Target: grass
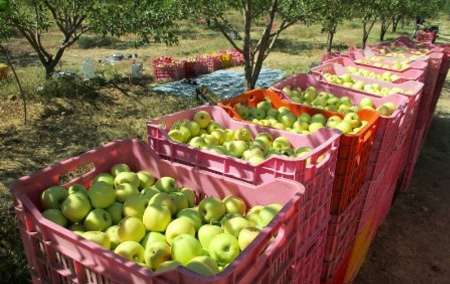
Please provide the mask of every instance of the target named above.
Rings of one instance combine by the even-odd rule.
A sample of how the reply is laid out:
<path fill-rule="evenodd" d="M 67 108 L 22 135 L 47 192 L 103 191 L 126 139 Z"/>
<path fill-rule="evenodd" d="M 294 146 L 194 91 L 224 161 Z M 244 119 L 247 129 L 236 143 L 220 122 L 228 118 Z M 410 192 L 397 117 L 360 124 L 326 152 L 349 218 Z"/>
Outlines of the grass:
<path fill-rule="evenodd" d="M 43 70 L 40 66 L 36 57 L 22 38 L 14 38 L 8 43 L 29 101 L 29 125 L 22 125 L 22 107 L 15 83 L 12 79 L 0 82 L 0 195 L 0 224 L 8 224 L 1 231 L 0 252 L 8 260 L 0 265 L 0 274 L 3 281 L 25 281 L 28 276 L 25 268 L 19 239 L 14 229 L 15 225 L 11 209 L 12 204 L 7 188 L 11 181 L 58 161 L 81 153 L 98 145 L 115 139 L 137 137 L 145 139 L 146 130 L 145 123 L 150 118 L 199 105 L 195 99 L 161 95 L 148 92 L 144 85 L 121 84 L 128 92 L 128 96 L 110 86 L 103 85 L 86 87 L 81 82 L 61 80 L 51 80 L 45 83 Z M 58 69 L 78 71 L 81 63 L 85 58 L 99 59 L 117 52 L 137 54 L 144 65 L 145 73 L 151 73 L 150 63 L 152 59 L 164 55 L 180 57 L 194 56 L 200 53 L 207 53 L 229 48 L 227 41 L 217 32 L 204 30 L 199 25 L 187 24 L 180 28 L 181 39 L 177 46 L 167 46 L 160 44 L 131 48 L 134 37 L 127 37 L 111 40 L 112 46 L 96 45 L 99 47 L 84 49 L 75 45 L 66 52 Z M 309 26 L 297 25 L 292 27 L 283 34 L 265 64 L 266 67 L 282 69 L 286 74 L 308 71 L 311 65 L 317 64 L 325 49 L 326 35 L 321 33 L 318 25 Z M 339 26 L 334 45 L 338 49 L 360 45 L 361 26 L 356 21 Z M 45 38 L 49 47 L 56 47 L 59 41 L 59 35 L 52 30 Z M 450 106 L 447 87 L 447 94 L 438 107 L 439 112 L 448 115 Z M 129 61 L 112 67 L 118 72 L 123 74 L 129 71 Z M 378 38 L 378 26 L 371 35 L 369 42 L 374 43 Z M 443 31 L 449 31 L 450 21 L 446 20 L 441 23 Z M 402 33 L 409 33 L 411 29 L 405 28 L 397 34 L 388 33 L 387 37 L 394 37 Z M 106 69 L 100 63 L 98 69 Z"/>

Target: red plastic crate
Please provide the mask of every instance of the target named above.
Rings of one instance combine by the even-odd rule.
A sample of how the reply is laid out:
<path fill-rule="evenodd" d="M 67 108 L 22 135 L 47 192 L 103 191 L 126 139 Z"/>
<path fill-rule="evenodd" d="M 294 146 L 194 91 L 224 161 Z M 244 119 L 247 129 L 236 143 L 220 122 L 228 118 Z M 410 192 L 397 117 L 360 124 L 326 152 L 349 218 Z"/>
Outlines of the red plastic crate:
<path fill-rule="evenodd" d="M 149 150 L 148 146 L 136 140 L 125 140 L 110 143 L 96 149 L 46 168 L 30 176 L 23 177 L 13 184 L 11 191 L 15 198 L 15 209 L 22 238 L 32 277 L 33 283 L 276 283 L 280 279 L 289 278 L 289 269 L 298 256 L 296 247 L 298 235 L 297 230 L 300 226 L 299 209 L 302 205 L 304 188 L 300 183 L 279 179 L 256 186 L 197 169 L 186 165 L 168 162 L 160 159 Z M 178 182 L 193 189 L 200 196 L 214 196 L 222 198 L 230 194 L 239 196 L 251 206 L 258 204 L 267 204 L 275 202 L 283 204 L 283 209 L 271 223 L 240 256 L 223 271 L 215 276 L 207 277 L 194 273 L 182 267 L 159 273 L 152 272 L 109 251 L 44 218 L 39 211 L 41 192 L 50 186 L 58 184 L 62 176 L 88 164 L 93 165 L 94 169 L 69 182 L 65 187 L 78 182 L 88 187 L 95 175 L 107 171 L 116 163 L 126 163 L 134 170 L 146 169 L 158 176 L 175 176 Z"/>
<path fill-rule="evenodd" d="M 337 158 L 340 135 L 337 130 L 321 129 L 317 134 L 309 135 L 296 135 L 290 132 L 263 127 L 242 121 L 231 119 L 225 110 L 216 106 L 201 106 L 190 110 L 183 111 L 152 120 L 148 124 L 148 142 L 151 148 L 162 157 L 169 160 L 185 163 L 203 169 L 248 182 L 252 184 L 259 184 L 270 181 L 277 177 L 284 178 L 300 182 L 306 186 L 305 200 L 302 215 L 308 221 L 308 225 L 301 228 L 301 233 L 307 242 L 318 229 L 326 225 L 328 218 L 322 213 L 330 210 L 331 191 L 333 184 Z M 259 132 L 269 132 L 273 137 L 286 136 L 296 148 L 301 145 L 313 147 L 313 151 L 301 158 L 294 158 L 278 156 L 272 156 L 258 165 L 252 165 L 244 160 L 218 154 L 210 151 L 197 149 L 186 144 L 174 142 L 168 138 L 167 133 L 172 124 L 179 120 L 192 118 L 196 112 L 202 110 L 209 112 L 213 120 L 227 128 L 234 129 L 245 127 L 249 129 L 253 135 Z M 320 156 L 326 157 L 318 162 Z"/>
<path fill-rule="evenodd" d="M 320 237 L 311 245 L 307 247 L 301 254 L 300 258 L 292 265 L 291 269 L 292 281 L 288 283 L 305 284 L 320 284 L 320 278 L 321 274 L 325 245 L 325 231 Z"/>
<path fill-rule="evenodd" d="M 273 86 L 273 88 L 282 93 L 285 99 L 296 105 L 282 90 L 286 86 L 299 87 L 303 90 L 310 86 L 314 86 L 319 92 L 324 91 L 329 92 L 338 97 L 348 96 L 353 104 L 359 104 L 362 98 L 368 97 L 373 101 L 375 106 L 379 106 L 386 102 L 393 102 L 398 106 L 397 110 L 389 117 L 379 116 L 377 130 L 373 147 L 372 148 L 367 172 L 366 179 L 372 179 L 381 172 L 385 165 L 385 161 L 389 156 L 405 139 L 408 133 L 407 129 L 401 128 L 400 124 L 407 112 L 408 99 L 400 95 L 391 95 L 387 97 L 380 97 L 364 95 L 356 91 L 346 90 L 329 85 L 320 83 L 315 76 L 308 74 L 297 74 Z"/>
<path fill-rule="evenodd" d="M 363 69 L 379 74 L 382 74 L 386 71 L 375 67 L 363 65 L 363 66 L 357 64 L 351 59 L 347 57 L 342 56 L 340 57 L 336 57 L 325 62 L 317 67 L 312 68 L 310 72 L 320 75 L 324 72 L 333 74 L 340 75 L 347 73 L 345 67 L 351 66 Z M 408 80 L 412 81 L 416 81 L 423 82 L 425 78 L 425 74 L 424 70 L 416 69 L 411 69 L 404 71 L 389 71 L 400 78 L 392 82 L 395 83 L 400 83 Z"/>
<path fill-rule="evenodd" d="M 325 254 L 324 260 L 327 262 L 337 259 L 342 256 L 353 243 L 355 238 L 364 202 L 364 198 L 367 192 L 361 191 L 348 208 L 342 213 L 336 216 L 332 216 L 328 227 Z"/>
<path fill-rule="evenodd" d="M 350 259 L 351 255 L 351 251 L 352 247 L 349 247 L 346 253 L 341 257 L 332 261 L 328 262 L 324 262 L 322 268 L 321 283 L 326 284 L 343 284 L 345 279 L 346 274 Z"/>

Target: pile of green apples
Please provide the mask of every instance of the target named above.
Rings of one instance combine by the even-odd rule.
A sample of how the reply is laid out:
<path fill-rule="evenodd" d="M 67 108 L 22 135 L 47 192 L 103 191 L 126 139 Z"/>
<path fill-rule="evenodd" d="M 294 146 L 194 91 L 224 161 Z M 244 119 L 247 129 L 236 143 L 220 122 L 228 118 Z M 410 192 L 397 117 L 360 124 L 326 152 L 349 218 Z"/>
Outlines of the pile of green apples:
<path fill-rule="evenodd" d="M 399 59 L 394 60 L 391 62 L 386 62 L 385 58 L 382 56 L 368 56 L 370 57 L 365 57 L 357 60 L 356 62 L 361 64 L 365 64 L 377 67 L 394 70 L 401 71 L 405 70 L 405 69 L 409 68 L 409 64 L 410 59 L 403 60 Z"/>
<path fill-rule="evenodd" d="M 312 85 L 304 89 L 287 86 L 282 89 L 282 90 L 292 101 L 301 104 L 312 107 L 346 114 L 352 112 L 356 112 L 362 109 L 368 109 L 377 111 L 381 116 L 390 116 L 398 108 L 393 102 L 386 102 L 376 107 L 370 98 L 363 98 L 358 105 L 353 105 L 351 99 L 347 96 L 338 97 L 328 92 L 322 91 L 318 92 Z"/>
<path fill-rule="evenodd" d="M 194 114 L 193 120 L 182 120 L 178 121 L 172 125 L 168 134 L 169 138 L 175 142 L 187 144 L 195 148 L 207 150 L 219 154 L 234 157 L 248 161 L 252 165 L 256 165 L 262 162 L 272 155 L 280 155 L 290 157 L 301 157 L 313 150 L 310 146 L 301 146 L 295 149 L 288 138 L 281 136 L 273 138 L 270 133 L 264 132 L 258 133 L 254 138 L 249 129 L 244 127 L 234 130 L 225 128 L 218 123 L 213 121 L 209 113 L 205 111 L 199 111 Z"/>
<path fill-rule="evenodd" d="M 338 129 L 345 134 L 356 134 L 367 125 L 367 121 L 361 120 L 356 112 L 348 112 L 343 119 L 342 117 L 335 115 L 328 117 L 320 113 L 312 115 L 305 112 L 301 113 L 298 117 L 291 112 L 287 107 L 281 107 L 277 109 L 273 108 L 270 102 L 266 100 L 258 103 L 256 107 L 249 107 L 242 104 L 236 104 L 234 108 L 242 118 L 264 126 L 288 131 L 300 134 L 308 134 L 313 133 L 325 127 Z M 310 99 L 309 94 L 306 99 Z M 260 116 L 260 113 L 265 114 Z"/>
<path fill-rule="evenodd" d="M 359 68 L 354 66 L 347 66 L 345 69 L 352 75 L 356 75 L 369 78 L 385 81 L 389 82 L 393 82 L 399 79 L 399 76 L 396 75 L 389 71 L 386 71 L 380 74 L 378 73 L 373 72 L 363 68 Z"/>
<path fill-rule="evenodd" d="M 127 164 L 118 164 L 112 167 L 110 173 L 102 173 L 95 177 L 89 190 L 78 184 L 72 185 L 67 189 L 61 186 L 54 186 L 43 191 L 41 198 L 42 214 L 46 218 L 73 231 L 80 236 L 97 244 L 127 259 L 135 262 L 154 271 L 163 271 L 181 265 L 202 275 L 213 275 L 219 273 L 241 253 L 275 217 L 282 208 L 281 204 L 258 205 L 247 210 L 247 205 L 242 199 L 230 195 L 221 200 L 215 197 L 206 197 L 196 203 L 197 196 L 190 188 L 179 186 L 173 177 L 162 177 L 158 180 L 148 171 L 131 172 Z"/>
<path fill-rule="evenodd" d="M 323 76 L 326 81 L 336 85 L 339 85 L 344 87 L 353 89 L 381 96 L 386 96 L 397 93 L 408 93 L 401 88 L 397 87 L 389 88 L 385 87 L 381 87 L 378 83 L 365 83 L 365 82 L 353 79 L 352 75 L 348 73 L 340 75 L 333 74 L 329 73 L 324 73 Z"/>

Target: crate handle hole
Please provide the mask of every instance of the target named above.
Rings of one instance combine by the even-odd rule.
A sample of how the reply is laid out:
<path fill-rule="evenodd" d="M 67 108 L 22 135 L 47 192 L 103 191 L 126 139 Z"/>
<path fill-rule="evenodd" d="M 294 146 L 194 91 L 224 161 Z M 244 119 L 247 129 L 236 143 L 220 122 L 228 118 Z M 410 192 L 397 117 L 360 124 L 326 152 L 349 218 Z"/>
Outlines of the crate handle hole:
<path fill-rule="evenodd" d="M 87 174 L 95 170 L 95 165 L 93 162 L 89 162 L 81 165 L 77 167 L 73 170 L 69 171 L 63 175 L 60 176 L 59 181 L 60 184 L 66 184 Z"/>

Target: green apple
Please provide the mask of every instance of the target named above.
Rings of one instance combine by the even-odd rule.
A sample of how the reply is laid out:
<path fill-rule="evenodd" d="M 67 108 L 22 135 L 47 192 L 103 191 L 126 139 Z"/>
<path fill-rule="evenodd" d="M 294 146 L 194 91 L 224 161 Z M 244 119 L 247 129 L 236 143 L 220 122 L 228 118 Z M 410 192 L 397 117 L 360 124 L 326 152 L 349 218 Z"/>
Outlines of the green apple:
<path fill-rule="evenodd" d="M 194 137 L 189 141 L 189 145 L 195 148 L 201 149 L 202 148 L 206 147 L 206 142 L 203 137 L 196 136 L 198 137 Z"/>
<path fill-rule="evenodd" d="M 255 118 L 258 119 L 264 119 L 266 117 L 266 113 L 263 109 L 257 108 L 253 109 L 254 112 L 253 113 Z"/>
<path fill-rule="evenodd" d="M 260 101 L 257 105 L 256 107 L 259 109 L 264 110 L 262 111 L 266 112 L 270 109 L 271 109 L 272 106 L 270 102 L 265 100 L 264 101 Z"/>
<path fill-rule="evenodd" d="M 114 184 L 114 176 L 108 173 L 101 173 L 95 177 L 93 181 L 93 183 L 98 182 L 104 182 L 111 185 L 112 187 Z"/>
<path fill-rule="evenodd" d="M 208 256 L 197 256 L 192 259 L 187 263 L 186 268 L 197 273 L 205 276 L 209 276 L 214 275 L 220 272 L 215 261 L 215 260 Z"/>
<path fill-rule="evenodd" d="M 209 246 L 209 244 L 216 234 L 217 235 L 223 233 L 224 231 L 222 228 L 216 225 L 207 224 L 202 226 L 201 226 L 198 232 L 198 238 L 203 248 L 207 250 Z"/>
<path fill-rule="evenodd" d="M 336 128 L 337 124 L 342 121 L 341 117 L 337 116 L 338 115 L 334 115 L 328 118 L 326 126 L 329 128 Z"/>
<path fill-rule="evenodd" d="M 282 136 L 278 136 L 280 137 L 275 138 L 272 144 L 272 148 L 276 151 L 279 152 L 283 152 L 287 150 L 292 149 L 292 146 L 290 142 L 287 137 Z"/>
<path fill-rule="evenodd" d="M 115 253 L 129 260 L 139 263 L 144 263 L 144 249 L 138 242 L 132 241 L 126 241 L 121 243 L 114 249 L 114 253 Z"/>
<path fill-rule="evenodd" d="M 234 136 L 235 140 L 239 140 L 248 142 L 252 140 L 252 134 L 248 128 L 240 128 L 235 130 L 234 131 Z"/>
<path fill-rule="evenodd" d="M 252 242 L 256 239 L 256 238 L 260 232 L 260 229 L 259 229 L 255 227 L 246 227 L 241 230 L 238 237 L 238 241 L 241 252 L 242 251 Z"/>
<path fill-rule="evenodd" d="M 188 207 L 193 207 L 195 204 L 196 197 L 195 192 L 191 189 L 187 187 L 182 187 L 180 191 L 183 193 L 188 201 Z"/>
<path fill-rule="evenodd" d="M 119 226 L 118 233 L 119 238 L 121 242 L 128 241 L 134 241 L 138 242 L 142 240 L 144 237 L 146 232 L 145 227 L 143 223 L 140 218 L 134 217 L 125 217 L 127 218 L 122 219 L 118 225 Z"/>
<path fill-rule="evenodd" d="M 382 105 L 378 107 L 377 106 L 376 111 L 382 116 L 383 116 L 387 117 L 391 115 L 393 113 L 391 113 L 389 108 L 383 105 Z"/>
<path fill-rule="evenodd" d="M 64 216 L 62 212 L 58 209 L 57 209 L 49 208 L 51 209 L 47 209 L 43 212 L 42 213 L 43 217 L 59 225 L 64 227 L 66 226 L 68 222 L 66 218 Z"/>
<path fill-rule="evenodd" d="M 88 191 L 88 195 L 91 203 L 94 208 L 106 208 L 113 204 L 115 201 L 116 197 L 116 193 L 114 189 L 110 184 L 103 182 L 94 182 Z"/>
<path fill-rule="evenodd" d="M 208 251 L 211 257 L 220 265 L 225 265 L 230 263 L 240 254 L 240 250 L 238 241 L 236 237 L 227 233 L 223 233 L 215 235 L 209 244 Z"/>
<path fill-rule="evenodd" d="M 286 112 L 288 113 L 280 114 L 278 117 L 279 122 L 281 122 L 284 126 L 286 128 L 290 128 L 297 119 L 295 115 L 290 112 Z"/>
<path fill-rule="evenodd" d="M 172 220 L 171 215 L 171 211 L 165 206 L 149 205 L 145 210 L 143 217 L 143 223 L 146 229 L 150 231 L 159 232 L 164 232 L 171 221 Z"/>
<path fill-rule="evenodd" d="M 389 112 L 393 113 L 397 108 L 397 107 L 394 103 L 390 102 L 387 102 L 382 105 L 386 107 L 391 111 Z"/>
<path fill-rule="evenodd" d="M 61 204 L 68 195 L 68 192 L 64 187 L 60 186 L 53 186 L 49 188 L 42 192 L 41 197 L 41 204 L 44 210 L 45 209 L 59 209 Z"/>
<path fill-rule="evenodd" d="M 253 226 L 252 222 L 249 221 L 243 217 L 239 216 L 240 217 L 235 217 L 228 220 L 223 224 L 224 232 L 232 235 L 238 237 L 240 231 L 245 228 Z"/>
<path fill-rule="evenodd" d="M 338 110 L 337 111 L 341 113 L 348 113 L 350 110 L 350 106 L 342 104 L 338 107 Z"/>
<path fill-rule="evenodd" d="M 173 260 L 177 261 L 183 265 L 187 265 L 191 259 L 195 258 L 193 257 L 204 255 L 205 253 L 199 241 L 193 236 L 189 234 L 184 234 L 178 236 L 173 240 L 171 250 L 171 255 Z"/>
<path fill-rule="evenodd" d="M 176 207 L 176 211 L 174 214 L 186 208 L 188 208 L 189 204 L 188 200 L 182 192 L 173 192 L 169 194 L 169 196 L 175 205 Z"/>
<path fill-rule="evenodd" d="M 266 132 L 259 132 L 255 137 L 255 141 L 258 141 L 262 143 L 267 147 L 265 148 L 270 148 L 272 144 L 273 140 L 273 138 L 271 134 Z"/>
<path fill-rule="evenodd" d="M 278 111 L 274 108 L 270 108 L 267 112 L 266 117 L 275 119 L 277 117 L 278 113 Z"/>
<path fill-rule="evenodd" d="M 263 161 L 265 156 L 263 150 L 257 147 L 255 147 L 247 150 L 243 153 L 242 158 L 245 160 L 249 160 L 254 157 L 260 157 Z"/>
<path fill-rule="evenodd" d="M 276 216 L 281 210 L 282 209 L 282 205 L 278 204 L 270 204 L 265 206 L 259 211 L 259 215 L 262 221 L 262 223 L 263 227 L 267 226 Z"/>
<path fill-rule="evenodd" d="M 140 182 L 139 188 L 141 189 L 150 187 L 154 184 L 156 179 L 155 178 L 149 171 L 142 170 L 138 172 L 137 171 L 137 176 Z"/>
<path fill-rule="evenodd" d="M 222 129 L 216 129 L 212 131 L 211 131 L 210 135 L 216 138 L 218 144 L 220 145 L 224 143 L 225 139 L 225 131 Z"/>
<path fill-rule="evenodd" d="M 299 120 L 297 120 L 292 126 L 293 130 L 294 129 L 296 133 L 301 133 L 303 131 L 308 130 L 309 126 L 309 124 L 305 122 L 303 122 Z"/>
<path fill-rule="evenodd" d="M 226 210 L 227 213 L 237 213 L 243 215 L 244 215 L 247 209 L 247 207 L 245 203 L 241 198 L 234 196 L 233 196 L 229 195 L 231 196 L 226 196 L 223 200 Z"/>
<path fill-rule="evenodd" d="M 173 216 L 175 214 L 177 213 L 177 207 L 176 205 L 168 193 L 162 192 L 155 194 L 150 200 L 148 204 L 150 205 L 154 205 L 168 208 Z"/>
<path fill-rule="evenodd" d="M 180 143 L 187 143 L 190 138 L 190 134 L 187 127 L 182 128 L 184 129 L 171 129 L 168 133 L 170 140 Z"/>
<path fill-rule="evenodd" d="M 344 120 L 349 122 L 352 128 L 355 128 L 360 126 L 361 124 L 361 122 L 357 113 L 347 113 L 344 118 Z"/>
<path fill-rule="evenodd" d="M 140 192 L 139 192 L 138 188 L 133 185 L 129 183 L 123 183 L 115 186 L 116 192 L 116 200 L 120 202 L 124 202 L 128 197 L 139 195 Z"/>
<path fill-rule="evenodd" d="M 171 257 L 171 252 L 170 247 L 167 243 L 163 242 L 151 242 L 153 243 L 149 243 L 147 247 L 145 247 L 144 252 L 144 260 L 147 266 L 154 271 L 158 269 L 162 262 L 169 261 Z"/>
<path fill-rule="evenodd" d="M 137 174 L 133 172 L 122 172 L 117 174 L 114 180 L 114 184 L 116 187 L 121 184 L 125 184 L 124 183 L 130 184 L 137 189 L 138 189 L 140 185 L 140 181 Z"/>
<path fill-rule="evenodd" d="M 311 121 L 311 117 L 308 113 L 304 112 L 296 119 L 301 122 L 308 123 L 308 125 Z"/>
<path fill-rule="evenodd" d="M 167 241 L 165 235 L 161 233 L 157 232 L 148 232 L 141 242 L 141 243 L 144 247 L 145 248 L 150 244 L 154 242 L 160 242 L 167 243 Z"/>
<path fill-rule="evenodd" d="M 145 196 L 139 195 L 135 195 L 128 197 L 123 204 L 123 208 L 122 213 L 124 217 L 135 217 L 142 218 L 142 217 L 144 213 L 145 209 L 149 203 L 149 199 L 145 198 Z"/>
<path fill-rule="evenodd" d="M 225 129 L 224 132 L 224 142 L 233 141 L 234 139 L 234 135 L 235 135 L 233 130 L 229 129 Z"/>
<path fill-rule="evenodd" d="M 68 191 L 68 195 L 71 195 L 77 193 L 85 195 L 87 198 L 88 196 L 87 191 L 85 187 L 83 185 L 79 184 L 74 184 L 70 186 L 67 191 Z"/>
<path fill-rule="evenodd" d="M 111 170 L 111 174 L 114 176 L 122 172 L 130 172 L 130 170 L 129 166 L 123 163 L 119 164 L 117 164 L 112 167 Z"/>
<path fill-rule="evenodd" d="M 369 98 L 362 98 L 359 104 L 359 107 L 363 108 L 366 107 L 371 107 L 373 108 L 374 106 L 372 100 Z"/>
<path fill-rule="evenodd" d="M 119 227 L 118 225 L 114 225 L 106 229 L 105 233 L 106 233 L 111 243 L 111 249 L 113 249 L 117 247 L 121 242 L 120 238 L 118 233 Z"/>
<path fill-rule="evenodd" d="M 346 134 L 351 132 L 352 131 L 352 127 L 350 123 L 350 122 L 343 120 L 337 124 L 336 129 L 340 130 L 342 133 Z"/>
<path fill-rule="evenodd" d="M 202 223 L 202 217 L 200 213 L 196 210 L 193 208 L 185 208 L 178 212 L 177 217 L 178 218 L 186 218 L 191 222 L 197 232 L 200 227 L 201 227 Z"/>
<path fill-rule="evenodd" d="M 218 123 L 214 121 L 210 123 L 207 128 L 208 133 L 212 134 L 211 133 L 215 130 L 222 129 L 224 128 Z"/>
<path fill-rule="evenodd" d="M 171 177 L 165 176 L 166 177 L 161 177 L 160 179 L 156 181 L 155 186 L 159 191 L 168 193 L 171 192 L 177 191 L 178 187 L 175 179 Z"/>
<path fill-rule="evenodd" d="M 327 120 L 327 119 L 323 114 L 319 113 L 315 114 L 311 117 L 311 123 L 322 123 L 320 124 L 325 125 Z"/>
<path fill-rule="evenodd" d="M 234 140 L 236 141 L 225 142 L 224 144 L 225 148 L 229 153 L 231 155 L 235 157 L 240 158 L 243 154 L 248 148 L 248 145 L 246 141 L 240 140 Z"/>
<path fill-rule="evenodd" d="M 197 122 L 193 121 L 189 121 L 187 127 L 188 125 L 189 131 L 190 129 L 191 135 L 192 137 L 197 136 L 200 134 L 200 130 L 201 128 L 199 124 Z"/>
<path fill-rule="evenodd" d="M 239 213 L 227 213 L 221 218 L 220 223 L 223 226 L 224 223 L 229 220 L 235 217 L 240 217 L 244 216 Z"/>
<path fill-rule="evenodd" d="M 216 136 L 209 134 L 202 134 L 201 138 L 205 141 L 206 147 L 214 145 L 218 145 L 219 144 L 219 140 L 216 137 Z"/>
<path fill-rule="evenodd" d="M 72 231 L 84 232 L 85 230 L 84 226 L 82 224 L 78 223 L 75 223 L 73 224 L 68 228 Z"/>
<path fill-rule="evenodd" d="M 202 216 L 204 221 L 208 223 L 215 222 L 219 221 L 222 217 L 225 214 L 226 210 L 224 203 L 220 200 L 214 197 L 207 197 L 200 202 L 199 207 L 199 211 Z"/>
<path fill-rule="evenodd" d="M 317 131 L 322 128 L 324 128 L 324 124 L 323 124 L 319 122 L 312 122 L 309 126 L 308 131 L 312 133 Z"/>
<path fill-rule="evenodd" d="M 80 235 L 87 240 L 88 240 L 95 243 L 108 250 L 111 249 L 111 242 L 106 233 L 98 231 L 89 231 L 81 233 L 83 234 Z"/>
<path fill-rule="evenodd" d="M 87 214 L 88 214 L 91 209 L 91 205 L 88 197 L 80 192 L 76 194 L 70 194 L 63 202 L 61 206 L 61 210 L 63 214 L 66 218 L 72 222 L 77 222 L 82 221 Z"/>
<path fill-rule="evenodd" d="M 311 147 L 307 146 L 303 146 L 298 148 L 295 150 L 295 156 L 299 158 L 302 157 L 306 156 L 309 153 L 313 150 Z"/>
<path fill-rule="evenodd" d="M 178 262 L 173 260 L 168 260 L 170 261 L 166 261 L 160 264 L 158 270 L 157 268 L 157 272 L 162 272 L 167 271 L 173 269 L 174 269 L 179 266 L 181 266 L 182 265 Z"/>
<path fill-rule="evenodd" d="M 194 226 L 191 221 L 187 218 L 177 218 L 169 223 L 166 229 L 165 233 L 167 241 L 171 246 L 173 242 L 173 241 L 177 236 L 185 234 L 189 234 L 193 236 L 195 236 L 196 231 Z"/>
<path fill-rule="evenodd" d="M 148 188 L 143 188 L 140 192 L 141 199 L 142 198 L 149 200 L 155 195 L 161 191 L 157 190 L 155 186 L 153 186 Z"/>
<path fill-rule="evenodd" d="M 339 104 L 341 105 L 352 106 L 352 102 L 350 98 L 346 96 L 342 96 L 344 97 L 339 98 Z"/>
<path fill-rule="evenodd" d="M 106 210 L 98 208 L 96 208 L 88 213 L 84 220 L 84 227 L 89 231 L 104 231 L 104 230 L 112 225 L 112 221 L 111 216 Z"/>

